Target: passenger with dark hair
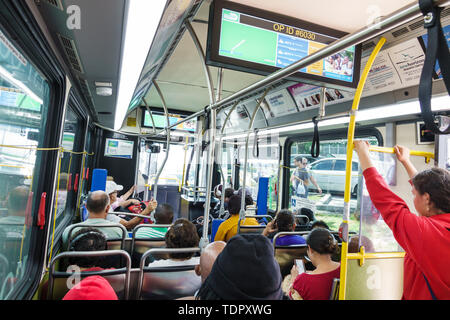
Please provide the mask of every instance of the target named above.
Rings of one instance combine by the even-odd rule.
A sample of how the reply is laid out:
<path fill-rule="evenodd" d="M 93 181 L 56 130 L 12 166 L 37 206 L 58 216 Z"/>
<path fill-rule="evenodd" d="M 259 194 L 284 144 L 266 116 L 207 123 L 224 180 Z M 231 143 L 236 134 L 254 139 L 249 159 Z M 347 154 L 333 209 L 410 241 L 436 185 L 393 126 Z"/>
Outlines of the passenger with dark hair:
<path fill-rule="evenodd" d="M 316 219 L 314 213 L 311 209 L 303 207 L 303 208 L 297 210 L 294 214 L 297 215 L 302 215 L 307 217 L 309 219 L 307 219 L 304 217 L 296 217 L 296 221 L 298 222 L 298 225 L 303 226 L 307 229 L 305 230 L 299 230 L 301 231 L 305 231 L 310 229 L 312 225 L 312 224 Z"/>
<path fill-rule="evenodd" d="M 219 201 L 213 209 L 212 212 L 213 217 L 215 218 L 219 218 L 221 203 L 222 189 L 220 187 L 223 185 L 220 185 L 218 189 L 217 187 L 217 191 L 221 191 L 216 193 L 216 195 L 219 200 Z M 224 202 L 224 211 L 228 210 L 228 203 L 230 198 L 234 193 L 234 189 L 232 188 L 227 188 L 225 189 Z"/>
<path fill-rule="evenodd" d="M 281 288 L 281 276 L 278 264 L 274 257 L 273 246 L 265 236 L 257 234 L 243 234 L 232 237 L 223 250 L 217 257 L 212 267 L 210 274 L 202 284 L 196 296 L 200 300 L 280 300 L 284 297 Z"/>
<path fill-rule="evenodd" d="M 311 231 L 307 238 L 306 242 L 308 246 L 307 253 L 310 260 L 315 267 L 315 271 L 298 274 L 296 265 L 291 270 L 291 279 L 295 279 L 289 294 L 292 299 L 297 300 L 328 300 L 331 290 L 334 278 L 340 278 L 340 263 L 332 261 L 332 256 L 337 253 L 339 247 L 337 242 L 331 233 L 326 229 L 318 227 Z"/>
<path fill-rule="evenodd" d="M 296 225 L 293 213 L 290 210 L 284 209 L 279 211 L 274 220 L 270 221 L 267 225 L 262 234 L 271 238 L 278 232 L 290 232 L 295 230 Z M 299 235 L 281 235 L 277 237 L 276 246 L 286 246 L 302 244 L 306 243 L 305 239 Z"/>
<path fill-rule="evenodd" d="M 166 203 L 157 206 L 155 212 L 154 216 L 155 220 L 155 224 L 172 224 L 174 215 L 174 210 L 172 206 Z M 136 233 L 136 238 L 143 239 L 152 239 L 163 238 L 168 230 L 168 227 L 156 227 L 154 228 L 140 228 Z"/>
<path fill-rule="evenodd" d="M 107 250 L 107 241 L 105 235 L 100 231 L 94 228 L 90 227 L 86 227 L 79 230 L 71 235 L 71 243 L 69 251 L 100 251 Z M 69 264 L 73 265 L 77 265 L 82 271 L 93 271 L 102 270 L 105 261 L 104 257 L 99 256 L 97 257 L 73 257 L 69 259 Z"/>
<path fill-rule="evenodd" d="M 395 145 L 394 150 L 398 160 L 405 168 L 411 180 L 414 205 L 418 215 L 411 212 L 406 203 L 391 190 L 383 178 L 377 171 L 372 162 L 369 155 L 369 143 L 365 141 L 354 141 L 354 148 L 358 155 L 369 195 L 373 204 L 381 214 L 383 219 L 392 231 L 395 238 L 406 253 L 404 261 L 403 299 L 408 300 L 450 299 L 450 175 L 449 171 L 437 167 L 418 172 L 410 160 L 408 148 Z"/>
<path fill-rule="evenodd" d="M 328 230 L 330 229 L 328 225 L 322 220 L 317 220 L 313 222 L 311 226 L 311 230 L 312 230 L 319 227 L 324 228 Z"/>
<path fill-rule="evenodd" d="M 228 208 L 230 215 L 228 219 L 221 223 L 217 231 L 215 236 L 214 241 L 223 241 L 227 242 L 229 240 L 235 235 L 237 234 L 237 229 L 239 221 L 240 216 L 239 215 L 241 207 L 241 197 L 238 195 L 232 195 L 228 203 Z M 258 221 L 254 218 L 245 218 L 241 223 L 241 225 L 259 225 Z M 253 199 L 251 201 L 253 204 Z M 250 202 L 249 198 L 248 202 Z"/>
<path fill-rule="evenodd" d="M 76 226 L 80 226 L 73 229 L 72 234 L 81 228 L 87 225 L 94 225 L 103 224 L 118 225 L 106 219 L 110 206 L 110 200 L 108 195 L 105 191 L 97 190 L 99 191 L 90 192 L 86 201 L 86 207 L 89 213 L 88 219 L 80 223 L 77 223 Z M 98 227 L 97 229 L 104 233 L 107 239 L 122 239 L 122 229 L 118 228 L 109 228 Z M 68 239 L 69 225 L 64 231 L 62 235 L 63 243 L 67 243 Z"/>
<path fill-rule="evenodd" d="M 188 220 L 181 217 L 174 222 L 165 235 L 166 248 L 189 248 L 198 247 L 200 240 L 194 224 Z M 169 255 L 169 259 L 163 259 L 154 261 L 148 265 L 152 267 L 169 266 L 198 265 L 199 263 L 199 257 L 194 257 L 194 253 L 173 253 Z"/>

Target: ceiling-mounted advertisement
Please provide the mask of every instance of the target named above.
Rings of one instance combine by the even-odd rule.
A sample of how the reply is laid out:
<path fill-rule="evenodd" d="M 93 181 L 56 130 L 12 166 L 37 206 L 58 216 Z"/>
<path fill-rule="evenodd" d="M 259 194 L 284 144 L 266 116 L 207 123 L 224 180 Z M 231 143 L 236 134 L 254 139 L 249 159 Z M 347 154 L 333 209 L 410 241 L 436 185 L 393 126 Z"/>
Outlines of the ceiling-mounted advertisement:
<path fill-rule="evenodd" d="M 261 105 L 264 111 L 266 118 L 278 117 L 297 112 L 298 110 L 294 101 L 289 93 L 286 89 L 283 89 L 267 95 L 265 98 L 266 103 Z"/>
<path fill-rule="evenodd" d="M 321 88 L 316 86 L 299 83 L 286 88 L 290 93 L 294 99 L 299 111 L 303 111 L 307 109 L 311 109 L 320 107 L 321 101 Z M 337 89 L 331 89 L 327 88 L 325 92 L 326 106 L 350 100 L 353 98 L 354 94 L 355 93 Z"/>
<path fill-rule="evenodd" d="M 225 1 L 215 1 L 211 4 L 210 11 L 206 58 L 207 64 L 241 71 L 265 75 L 272 73 L 293 63 L 321 49 L 329 44 L 346 35 L 346 33 L 305 21 L 233 2 Z M 359 80 L 361 59 L 361 47 L 356 45 L 301 69 L 288 79 L 316 85 L 337 88 L 355 88 Z"/>

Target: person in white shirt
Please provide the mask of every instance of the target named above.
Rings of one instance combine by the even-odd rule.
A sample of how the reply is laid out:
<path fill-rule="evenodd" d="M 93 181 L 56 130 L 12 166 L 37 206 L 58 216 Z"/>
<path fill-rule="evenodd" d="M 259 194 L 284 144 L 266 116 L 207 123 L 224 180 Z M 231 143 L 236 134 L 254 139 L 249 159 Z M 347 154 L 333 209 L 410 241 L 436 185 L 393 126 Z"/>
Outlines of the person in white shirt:
<path fill-rule="evenodd" d="M 199 237 L 195 225 L 187 219 L 181 218 L 175 221 L 172 226 L 167 232 L 165 236 L 165 240 L 167 248 L 189 248 L 198 247 L 199 243 Z M 193 265 L 199 265 L 199 257 L 194 257 L 194 253 L 173 253 L 169 255 L 169 259 L 156 260 L 152 262 L 147 266 L 154 267 L 178 266 Z"/>
<path fill-rule="evenodd" d="M 131 187 L 124 195 L 117 199 L 117 195 L 119 191 L 123 190 L 123 186 L 117 184 L 113 181 L 107 181 L 105 190 L 109 197 L 111 205 L 106 219 L 112 222 L 121 224 L 128 230 L 132 230 L 134 227 L 142 222 L 143 218 L 139 217 L 135 217 L 128 221 L 119 217 L 119 216 L 113 213 L 115 209 L 119 206 L 125 208 L 132 204 L 140 205 L 140 201 L 135 199 L 128 199 L 132 194 L 134 190 L 135 186 Z M 140 214 L 143 215 L 149 215 L 157 206 L 157 202 L 153 200 L 149 204 Z"/>

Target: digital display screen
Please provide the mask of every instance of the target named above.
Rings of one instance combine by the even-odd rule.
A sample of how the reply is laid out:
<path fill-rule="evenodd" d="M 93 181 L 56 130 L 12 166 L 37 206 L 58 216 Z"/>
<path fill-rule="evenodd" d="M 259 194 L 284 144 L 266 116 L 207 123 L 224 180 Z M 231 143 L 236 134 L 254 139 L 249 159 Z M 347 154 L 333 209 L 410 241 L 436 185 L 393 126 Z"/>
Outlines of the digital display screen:
<path fill-rule="evenodd" d="M 234 3 L 219 1 L 215 6 L 210 14 L 210 26 L 208 34 L 207 62 L 212 65 L 227 67 L 243 71 L 258 73 L 264 72 L 269 73 L 285 67 L 321 49 L 345 35 L 345 33 L 306 22 Z M 319 61 L 299 70 L 294 76 L 296 78 L 309 79 L 316 82 L 329 83 L 347 87 L 355 87 L 359 79 L 360 61 L 361 52 L 359 46 L 352 46 L 345 50 Z"/>
<path fill-rule="evenodd" d="M 142 126 L 149 128 L 153 128 L 152 118 L 153 117 L 154 124 L 156 129 L 162 129 L 166 128 L 166 116 L 163 114 L 152 112 L 152 117 L 150 115 L 148 111 L 144 109 L 144 114 Z M 173 129 L 177 130 L 182 130 L 191 132 L 195 132 L 196 122 L 197 120 L 193 119 L 182 123 L 178 125 Z M 184 118 L 183 116 L 174 114 L 169 114 L 169 124 L 172 125 Z"/>

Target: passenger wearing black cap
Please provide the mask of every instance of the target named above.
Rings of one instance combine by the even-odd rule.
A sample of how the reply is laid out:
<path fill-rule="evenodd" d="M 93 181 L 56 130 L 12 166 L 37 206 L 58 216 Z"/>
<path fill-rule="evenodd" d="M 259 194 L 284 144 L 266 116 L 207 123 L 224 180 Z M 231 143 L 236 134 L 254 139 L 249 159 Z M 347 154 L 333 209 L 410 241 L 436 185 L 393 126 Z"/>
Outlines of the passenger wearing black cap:
<path fill-rule="evenodd" d="M 204 300 L 280 300 L 284 297 L 281 288 L 282 279 L 279 267 L 274 257 L 273 247 L 270 241 L 265 236 L 257 234 L 244 234 L 237 235 L 230 239 L 224 249 L 218 256 L 213 265 L 211 272 L 202 285 L 197 294 L 197 299 Z"/>

